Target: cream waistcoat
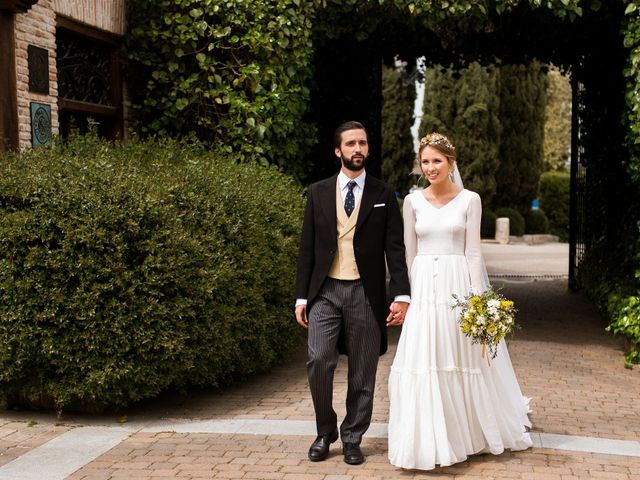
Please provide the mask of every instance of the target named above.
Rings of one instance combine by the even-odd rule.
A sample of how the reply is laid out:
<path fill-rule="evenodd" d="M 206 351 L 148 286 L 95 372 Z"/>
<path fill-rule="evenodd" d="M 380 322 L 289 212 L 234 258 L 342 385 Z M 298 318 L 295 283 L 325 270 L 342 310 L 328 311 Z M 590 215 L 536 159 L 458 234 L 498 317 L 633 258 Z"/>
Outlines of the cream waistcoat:
<path fill-rule="evenodd" d="M 354 252 L 353 241 L 357 219 L 359 213 L 362 194 L 357 201 L 351 216 L 347 216 L 341 196 L 339 182 L 336 182 L 336 204 L 337 238 L 337 249 L 328 277 L 341 280 L 355 280 L 361 278 L 357 266 Z"/>

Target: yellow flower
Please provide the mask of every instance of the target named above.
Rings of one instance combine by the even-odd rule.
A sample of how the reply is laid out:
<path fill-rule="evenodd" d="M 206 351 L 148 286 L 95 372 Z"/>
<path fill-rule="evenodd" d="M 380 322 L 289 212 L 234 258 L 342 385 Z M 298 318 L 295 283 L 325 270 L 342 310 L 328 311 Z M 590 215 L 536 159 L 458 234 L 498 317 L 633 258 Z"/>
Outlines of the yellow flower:
<path fill-rule="evenodd" d="M 503 300 L 505 301 L 501 301 L 501 305 L 503 308 L 507 308 L 513 306 L 514 302 L 509 300 Z"/>

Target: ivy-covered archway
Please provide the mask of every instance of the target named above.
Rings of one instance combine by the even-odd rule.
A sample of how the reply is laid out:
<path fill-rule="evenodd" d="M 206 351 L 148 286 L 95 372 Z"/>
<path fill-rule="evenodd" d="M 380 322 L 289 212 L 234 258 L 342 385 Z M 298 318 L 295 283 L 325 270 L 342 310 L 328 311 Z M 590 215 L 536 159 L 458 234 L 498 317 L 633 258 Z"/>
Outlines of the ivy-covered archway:
<path fill-rule="evenodd" d="M 143 131 L 176 134 L 194 133 L 214 148 L 241 161 L 258 159 L 276 164 L 305 183 L 335 170 L 329 143 L 332 130 L 340 120 L 358 118 L 368 123 L 374 147 L 373 172 L 379 169 L 380 64 L 396 55 L 408 60 L 423 55 L 432 63 L 463 63 L 473 60 L 521 63 L 533 58 L 558 65 L 568 70 L 574 82 L 573 175 L 573 260 L 581 263 L 573 278 L 580 281 L 614 321 L 614 328 L 626 333 L 635 349 L 640 343 L 640 286 L 634 274 L 640 254 L 638 226 L 640 171 L 639 139 L 640 127 L 640 12 L 634 0 L 381 0 L 364 2 L 357 0 L 181 0 L 145 0 L 131 3 L 129 50 L 140 89 L 132 88 L 134 109 Z"/>
<path fill-rule="evenodd" d="M 490 63 L 527 63 L 533 59 L 560 66 L 572 77 L 575 94 L 572 176 L 572 224 L 570 280 L 573 287 L 579 284 L 578 266 L 594 235 L 608 235 L 607 228 L 618 228 L 623 219 L 616 187 L 609 191 L 602 181 L 593 179 L 587 186 L 588 165 L 595 169 L 600 161 L 606 162 L 607 180 L 614 185 L 624 182 L 625 170 L 622 159 L 629 157 L 624 145 L 625 130 L 623 125 L 625 84 L 623 73 L 626 56 L 621 29 L 624 17 L 624 5 L 610 2 L 606 7 L 595 2 L 582 10 L 559 9 L 523 2 L 508 9 L 481 10 L 479 4 L 455 4 L 459 10 L 439 11 L 440 15 L 433 15 L 434 10 L 412 6 L 404 11 L 388 3 L 362 5 L 344 2 L 321 11 L 316 20 L 314 40 L 315 54 L 315 71 L 310 120 L 318 127 L 320 141 L 315 154 L 311 179 L 323 178 L 337 168 L 331 160 L 331 129 L 340 122 L 352 118 L 362 119 L 369 128 L 373 147 L 369 168 L 376 174 L 380 172 L 381 132 L 380 69 L 382 62 L 390 63 L 396 55 L 412 64 L 418 56 L 425 56 L 428 63 L 445 65 L 475 61 Z M 585 213 L 587 209 L 604 220 L 598 228 L 590 226 Z"/>

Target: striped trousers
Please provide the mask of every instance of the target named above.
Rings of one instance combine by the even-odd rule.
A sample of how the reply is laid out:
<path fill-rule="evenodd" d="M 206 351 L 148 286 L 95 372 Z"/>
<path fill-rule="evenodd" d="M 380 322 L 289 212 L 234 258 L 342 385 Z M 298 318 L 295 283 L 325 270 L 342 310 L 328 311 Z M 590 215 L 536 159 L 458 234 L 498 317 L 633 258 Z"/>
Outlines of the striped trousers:
<path fill-rule="evenodd" d="M 373 311 L 366 297 L 360 280 L 347 281 L 328 278 L 309 310 L 308 352 L 307 373 L 315 411 L 318 436 L 328 434 L 336 428 L 337 416 L 332 404 L 334 374 L 338 361 L 338 340 L 342 332 L 348 355 L 348 389 L 346 403 L 346 415 L 340 426 L 340 435 L 343 442 L 359 443 L 371 422 L 375 381 L 380 349 L 380 328 Z"/>

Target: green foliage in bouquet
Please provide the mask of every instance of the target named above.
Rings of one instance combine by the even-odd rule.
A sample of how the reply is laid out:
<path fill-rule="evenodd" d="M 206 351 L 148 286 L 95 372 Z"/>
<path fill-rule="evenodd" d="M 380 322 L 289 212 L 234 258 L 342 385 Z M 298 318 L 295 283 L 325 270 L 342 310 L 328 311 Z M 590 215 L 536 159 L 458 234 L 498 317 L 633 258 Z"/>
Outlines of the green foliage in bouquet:
<path fill-rule="evenodd" d="M 461 299 L 453 295 L 455 302 L 451 307 L 461 309 L 459 320 L 461 332 L 471 339 L 472 344 L 482 344 L 482 356 L 485 357 L 485 351 L 490 358 L 495 358 L 497 354 L 497 346 L 502 339 L 516 328 L 515 317 L 517 311 L 513 301 L 507 299 L 496 290 L 491 288 L 480 294 L 471 294 Z"/>
<path fill-rule="evenodd" d="M 88 137 L 75 138 L 65 145 L 26 151 L 20 155 L 1 156 L 0 197 L 0 397 L 14 401 L 66 408 L 100 409 L 124 406 L 136 400 L 152 397 L 165 389 L 217 385 L 268 368 L 287 357 L 298 343 L 300 334 L 291 315 L 295 263 L 303 203 L 301 187 L 272 167 L 242 164 L 210 154 L 200 147 L 163 141 L 111 144 Z"/>

